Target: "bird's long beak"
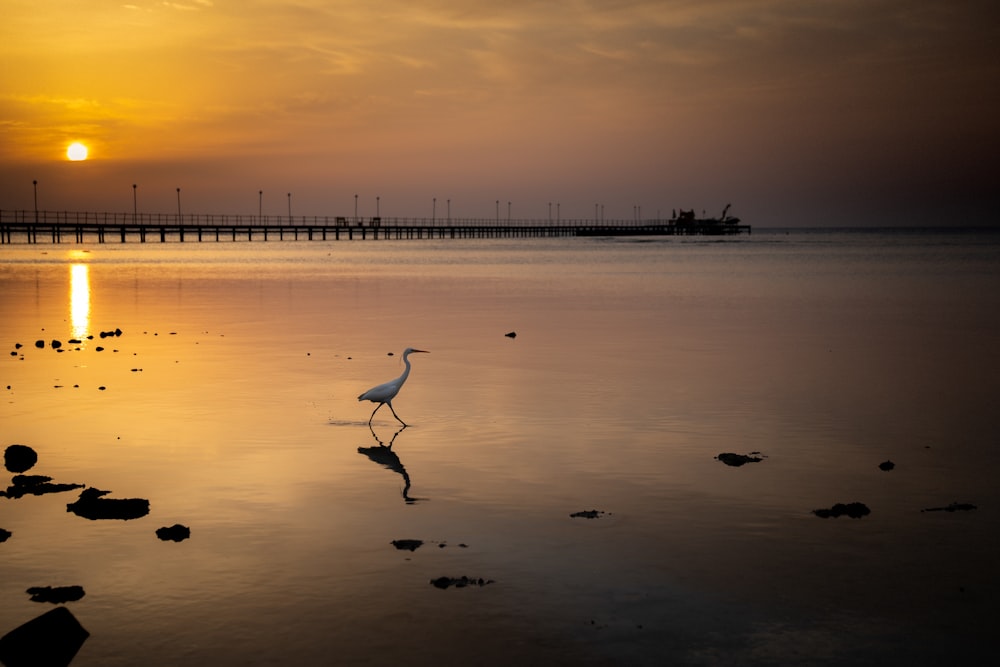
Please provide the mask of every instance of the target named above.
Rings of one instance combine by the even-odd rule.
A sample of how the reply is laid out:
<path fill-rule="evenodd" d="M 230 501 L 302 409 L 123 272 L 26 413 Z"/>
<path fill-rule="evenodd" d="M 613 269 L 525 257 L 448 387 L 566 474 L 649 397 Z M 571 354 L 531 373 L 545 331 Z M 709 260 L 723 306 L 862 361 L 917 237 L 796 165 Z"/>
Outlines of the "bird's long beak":
<path fill-rule="evenodd" d="M 411 351 L 415 353 L 430 353 L 429 351 L 416 349 L 412 349 Z"/>

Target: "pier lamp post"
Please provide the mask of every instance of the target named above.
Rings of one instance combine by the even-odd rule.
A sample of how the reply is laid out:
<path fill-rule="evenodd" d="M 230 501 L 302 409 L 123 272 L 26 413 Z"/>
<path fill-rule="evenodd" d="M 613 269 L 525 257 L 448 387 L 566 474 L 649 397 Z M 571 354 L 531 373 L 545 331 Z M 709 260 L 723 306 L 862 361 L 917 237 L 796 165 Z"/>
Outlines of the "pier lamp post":
<path fill-rule="evenodd" d="M 291 192 L 287 193 L 288 205 L 288 215 L 289 223 L 290 225 L 292 221 L 291 204 Z"/>
<path fill-rule="evenodd" d="M 33 179 L 34 208 L 34 212 L 35 222 L 36 226 L 38 223 L 38 215 L 37 192 L 37 185 L 38 181 Z"/>
<path fill-rule="evenodd" d="M 450 225 L 451 218 L 450 209 L 450 201 L 451 203 L 450 197 L 447 201 L 447 220 Z"/>
<path fill-rule="evenodd" d="M 548 201 L 548 220 L 550 224 L 552 221 L 552 203 Z"/>
<path fill-rule="evenodd" d="M 376 196 L 376 217 L 380 218 L 380 196 Z"/>
<path fill-rule="evenodd" d="M 436 219 L 436 197 L 432 199 L 432 223 L 433 225 Z"/>
<path fill-rule="evenodd" d="M 354 194 L 354 222 L 357 223 L 358 217 L 358 194 Z"/>
<path fill-rule="evenodd" d="M 132 184 L 133 192 L 133 223 L 137 222 L 137 184 Z"/>
<path fill-rule="evenodd" d="M 511 214 L 511 203 L 512 202 L 508 201 L 507 208 L 507 221 L 508 225 L 510 224 Z"/>
<path fill-rule="evenodd" d="M 496 222 L 498 226 L 499 224 L 499 200 L 496 200 Z"/>
<path fill-rule="evenodd" d="M 177 209 L 178 223 L 180 223 L 182 218 L 181 209 L 181 205 L 180 194 L 181 190 L 178 186 L 176 189 L 177 197 Z"/>
<path fill-rule="evenodd" d="M 258 211 L 258 224 L 262 223 L 262 190 L 259 190 Z"/>
<path fill-rule="evenodd" d="M 561 220 L 561 216 L 560 211 L 561 203 L 557 203 L 557 217 L 556 219 L 558 224 Z"/>

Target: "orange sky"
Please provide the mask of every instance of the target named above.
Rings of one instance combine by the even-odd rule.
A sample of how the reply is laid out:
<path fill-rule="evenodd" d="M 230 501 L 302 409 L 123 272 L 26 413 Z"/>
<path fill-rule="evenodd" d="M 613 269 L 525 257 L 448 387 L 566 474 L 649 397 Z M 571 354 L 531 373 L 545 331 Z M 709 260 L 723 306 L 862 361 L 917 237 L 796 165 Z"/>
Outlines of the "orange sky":
<path fill-rule="evenodd" d="M 5 0 L 0 32 L 0 209 L 31 209 L 35 178 L 41 210 L 131 210 L 134 182 L 141 212 L 176 212 L 179 186 L 184 212 L 257 213 L 258 190 L 264 190 L 264 213 L 286 214 L 289 191 L 294 215 L 352 215 L 356 193 L 361 215 L 373 215 L 377 195 L 382 216 L 429 216 L 436 196 L 439 216 L 450 198 L 453 216 L 494 217 L 496 199 L 516 217 L 548 217 L 548 202 L 559 202 L 563 218 L 593 216 L 595 202 L 604 205 L 606 218 L 651 217 L 680 206 L 717 213 L 730 201 L 735 214 L 756 225 L 933 223 L 996 216 L 995 158 L 1000 147 L 995 119 L 1000 98 L 1000 4 L 992 0 L 737 0 L 581 1 L 375 0 L 368 2 L 231 0 L 117 1 Z M 90 160 L 69 163 L 64 152 L 72 140 L 89 145 Z"/>

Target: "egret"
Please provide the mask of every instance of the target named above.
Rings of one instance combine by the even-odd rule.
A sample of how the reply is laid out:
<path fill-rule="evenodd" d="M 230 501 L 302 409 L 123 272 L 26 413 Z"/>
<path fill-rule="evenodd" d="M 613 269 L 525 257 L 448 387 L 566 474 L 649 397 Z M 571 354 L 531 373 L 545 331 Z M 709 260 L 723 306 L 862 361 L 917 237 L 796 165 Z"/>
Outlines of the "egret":
<path fill-rule="evenodd" d="M 369 420 L 369 427 L 376 412 L 384 405 L 388 405 L 394 416 L 404 426 L 408 425 L 395 414 L 391 401 L 398 393 L 410 373 L 411 366 L 408 356 L 412 353 L 429 353 L 428 351 L 411 348 L 406 348 L 403 353 L 403 360 L 405 364 L 405 369 L 401 376 L 388 382 L 381 384 L 370 389 L 359 396 L 357 400 L 362 401 L 366 400 L 378 403 Z"/>

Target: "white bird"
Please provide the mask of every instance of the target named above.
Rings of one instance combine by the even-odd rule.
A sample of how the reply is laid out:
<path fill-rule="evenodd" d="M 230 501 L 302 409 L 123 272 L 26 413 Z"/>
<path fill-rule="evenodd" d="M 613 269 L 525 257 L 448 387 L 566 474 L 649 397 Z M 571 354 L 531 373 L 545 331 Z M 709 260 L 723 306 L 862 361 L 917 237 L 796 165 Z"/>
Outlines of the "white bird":
<path fill-rule="evenodd" d="M 397 378 L 369 389 L 358 397 L 359 402 L 367 400 L 378 403 L 369 420 L 369 426 L 378 409 L 387 404 L 395 417 L 404 426 L 408 425 L 395 414 L 391 401 L 398 393 L 410 373 L 411 366 L 408 356 L 412 353 L 430 353 L 426 351 L 412 348 L 406 348 L 403 353 L 403 360 L 406 366 L 402 375 Z"/>

